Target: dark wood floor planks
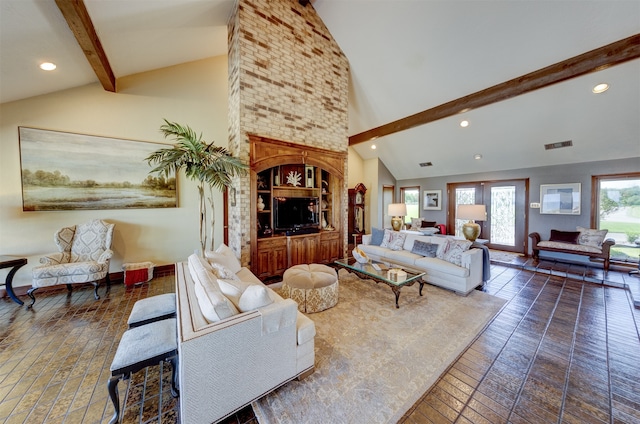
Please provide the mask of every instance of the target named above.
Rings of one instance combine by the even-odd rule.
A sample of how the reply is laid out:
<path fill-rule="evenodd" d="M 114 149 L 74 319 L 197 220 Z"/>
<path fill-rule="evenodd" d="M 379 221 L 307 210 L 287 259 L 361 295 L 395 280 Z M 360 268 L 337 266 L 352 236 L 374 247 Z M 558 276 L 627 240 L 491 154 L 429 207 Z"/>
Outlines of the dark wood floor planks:
<path fill-rule="evenodd" d="M 510 301 L 484 331 L 439 380 L 405 416 L 402 421 L 409 423 L 640 423 L 640 339 L 638 327 L 640 313 L 635 309 L 627 291 L 567 278 L 565 265 L 544 274 L 512 268 L 493 267 L 494 276 L 483 290 Z M 614 279 L 624 283 L 625 276 L 620 272 Z M 590 276 L 600 271 L 584 271 Z"/>

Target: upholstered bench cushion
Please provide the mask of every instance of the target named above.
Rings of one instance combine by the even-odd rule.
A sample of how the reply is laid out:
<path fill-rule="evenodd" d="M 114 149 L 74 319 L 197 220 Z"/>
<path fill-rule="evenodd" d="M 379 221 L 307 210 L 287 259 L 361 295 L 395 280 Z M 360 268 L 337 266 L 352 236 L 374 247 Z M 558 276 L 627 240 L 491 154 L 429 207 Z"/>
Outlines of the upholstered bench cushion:
<path fill-rule="evenodd" d="M 162 319 L 174 317 L 176 313 L 176 300 L 175 293 L 165 293 L 167 294 L 158 295 L 143 299 L 136 302 L 133 307 L 127 322 L 130 327 L 134 327 Z"/>
<path fill-rule="evenodd" d="M 175 318 L 159 321 L 127 330 L 122 336 L 110 368 L 112 372 L 119 370 L 128 368 L 140 362 L 177 350 L 177 322 Z"/>
<path fill-rule="evenodd" d="M 325 265 L 317 264 L 304 264 L 294 266 L 286 270 L 283 276 L 283 282 L 281 293 L 283 297 L 292 299 L 297 302 L 299 311 L 309 313 L 320 312 L 336 305 L 338 301 L 338 280 L 336 270 Z"/>
<path fill-rule="evenodd" d="M 283 276 L 283 279 L 289 286 L 301 289 L 309 289 L 325 287 L 335 283 L 337 279 L 337 273 L 334 269 L 325 265 L 317 264 L 304 264 L 302 265 L 296 265 L 286 270 Z"/>
<path fill-rule="evenodd" d="M 598 254 L 602 253 L 602 249 L 597 247 L 587 245 L 573 244 L 561 242 L 553 241 L 542 241 L 536 244 L 540 248 L 549 248 L 560 249 L 571 250 L 582 253 L 589 253 Z"/>

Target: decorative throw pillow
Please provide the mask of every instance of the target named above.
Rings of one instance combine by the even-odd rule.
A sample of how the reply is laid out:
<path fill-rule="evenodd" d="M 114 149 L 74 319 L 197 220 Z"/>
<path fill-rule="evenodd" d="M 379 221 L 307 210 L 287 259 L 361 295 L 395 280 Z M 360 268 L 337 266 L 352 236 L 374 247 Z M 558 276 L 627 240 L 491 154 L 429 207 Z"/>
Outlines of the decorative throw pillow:
<path fill-rule="evenodd" d="M 549 241 L 561 242 L 571 244 L 578 244 L 578 238 L 580 235 L 580 231 L 563 231 L 552 229 L 550 235 Z"/>
<path fill-rule="evenodd" d="M 467 240 L 458 240 L 450 239 L 445 247 L 443 255 L 443 259 L 456 265 L 460 266 L 462 265 L 461 260 L 462 254 L 470 248 L 472 242 Z"/>
<path fill-rule="evenodd" d="M 205 251 L 205 256 L 209 262 L 214 262 L 219 263 L 225 266 L 230 269 L 233 273 L 237 273 L 242 267 L 233 250 L 224 244 L 221 244 L 214 252 L 210 251 Z"/>
<path fill-rule="evenodd" d="M 245 312 L 257 309 L 273 303 L 273 301 L 269 295 L 265 286 L 261 285 L 254 285 L 252 284 L 244 291 L 239 300 L 238 308 L 241 312 Z"/>
<path fill-rule="evenodd" d="M 406 239 L 406 233 L 399 232 L 385 229 L 383 240 L 380 246 L 383 247 L 398 251 L 403 249 L 403 246 Z"/>
<path fill-rule="evenodd" d="M 208 281 L 201 282 L 199 280 L 195 282 L 195 294 L 201 311 L 206 320 L 210 323 L 219 321 L 232 316 L 238 313 L 238 311 L 234 305 L 215 286 Z"/>
<path fill-rule="evenodd" d="M 421 227 L 422 222 L 422 218 L 411 218 L 411 230 L 419 230 Z"/>
<path fill-rule="evenodd" d="M 198 255 L 193 254 L 188 257 L 188 265 L 193 282 L 200 280 L 210 280 L 216 284 L 217 277 L 213 272 L 211 265 L 204 259 Z"/>
<path fill-rule="evenodd" d="M 422 221 L 422 225 L 421 223 L 422 228 L 426 228 L 435 227 L 436 225 L 436 221 Z"/>
<path fill-rule="evenodd" d="M 607 229 L 601 230 L 593 229 L 589 229 L 578 226 L 576 230 L 580 232 L 578 239 L 578 244 L 583 245 L 592 246 L 600 249 L 608 231 Z"/>
<path fill-rule="evenodd" d="M 373 245 L 380 246 L 383 240 L 384 234 L 385 234 L 385 230 L 372 227 L 372 233 L 371 240 L 370 244 Z"/>
<path fill-rule="evenodd" d="M 438 248 L 439 246 L 437 244 L 416 240 L 413 246 L 412 253 L 418 254 L 427 257 L 435 258 L 437 253 Z"/>
<path fill-rule="evenodd" d="M 221 292 L 237 307 L 239 303 L 240 298 L 244 292 L 252 283 L 248 282 L 244 282 L 240 280 L 227 280 L 219 279 L 218 282 Z"/>
<path fill-rule="evenodd" d="M 236 280 L 240 280 L 238 276 L 227 267 L 226 266 L 216 262 L 212 262 L 210 265 L 214 274 L 215 274 L 218 279 Z"/>

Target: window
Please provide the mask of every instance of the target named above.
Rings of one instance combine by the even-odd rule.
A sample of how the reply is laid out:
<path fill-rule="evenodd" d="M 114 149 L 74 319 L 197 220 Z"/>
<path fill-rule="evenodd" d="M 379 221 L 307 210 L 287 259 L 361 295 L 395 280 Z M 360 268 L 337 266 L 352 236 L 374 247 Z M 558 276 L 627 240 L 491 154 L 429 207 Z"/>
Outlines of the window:
<path fill-rule="evenodd" d="M 607 238 L 613 238 L 616 244 L 611 248 L 610 258 L 617 261 L 638 263 L 640 251 L 640 173 L 594 176 L 592 183 L 594 190 L 592 197 L 592 227 L 600 229 L 608 229 Z"/>
<path fill-rule="evenodd" d="M 420 199 L 420 187 L 401 187 L 401 202 L 406 204 L 407 208 L 407 214 L 404 218 L 404 223 L 411 224 L 411 218 L 416 218 L 420 217 L 420 207 L 419 203 Z"/>

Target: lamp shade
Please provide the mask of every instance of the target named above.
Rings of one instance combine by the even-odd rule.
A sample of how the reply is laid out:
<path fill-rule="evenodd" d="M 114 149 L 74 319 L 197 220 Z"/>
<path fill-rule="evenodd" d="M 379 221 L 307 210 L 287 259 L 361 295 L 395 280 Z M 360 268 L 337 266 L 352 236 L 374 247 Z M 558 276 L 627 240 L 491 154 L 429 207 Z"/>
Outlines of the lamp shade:
<path fill-rule="evenodd" d="M 404 203 L 393 203 L 388 205 L 388 215 L 393 217 L 394 216 L 405 216 L 407 215 L 407 211 L 406 204 Z"/>
<path fill-rule="evenodd" d="M 463 205 L 458 205 L 457 210 L 457 219 L 469 220 L 476 221 L 486 221 L 486 209 L 485 205 L 473 204 L 465 204 Z"/>

